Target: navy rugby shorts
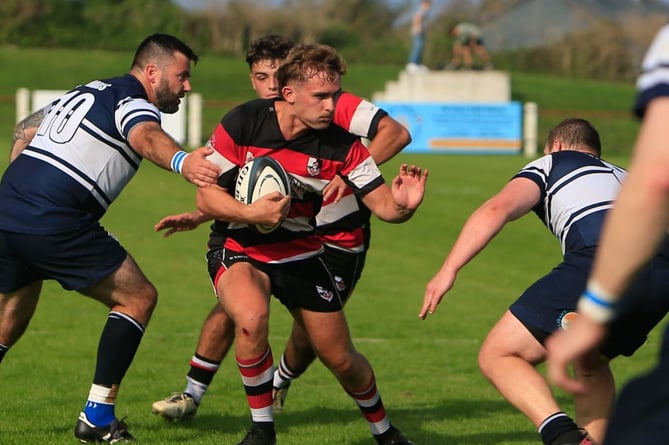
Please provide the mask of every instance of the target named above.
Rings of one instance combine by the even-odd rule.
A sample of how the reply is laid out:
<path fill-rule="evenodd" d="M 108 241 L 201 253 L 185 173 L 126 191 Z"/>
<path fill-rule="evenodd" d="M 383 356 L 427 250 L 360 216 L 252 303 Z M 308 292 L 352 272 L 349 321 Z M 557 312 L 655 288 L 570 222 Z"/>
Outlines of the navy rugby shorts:
<path fill-rule="evenodd" d="M 36 281 L 50 279 L 57 280 L 66 290 L 82 290 L 95 284 L 118 269 L 127 256 L 127 252 L 114 237 L 97 222 L 78 231 L 47 235 L 22 234 L 0 231 L 0 292 L 9 293 Z"/>
<path fill-rule="evenodd" d="M 509 308 L 512 314 L 543 344 L 546 338 L 556 330 L 568 328 L 568 319 L 574 315 L 577 302 L 586 286 L 594 256 L 594 247 L 578 251 L 566 253 L 563 261 L 550 272 L 530 286 Z M 662 319 L 669 310 L 669 261 L 662 258 L 656 258 L 644 268 L 623 298 L 623 308 L 620 315 L 612 324 L 607 338 L 601 349 L 606 357 L 613 358 L 619 355 L 630 356 L 645 343 L 649 333 Z"/>

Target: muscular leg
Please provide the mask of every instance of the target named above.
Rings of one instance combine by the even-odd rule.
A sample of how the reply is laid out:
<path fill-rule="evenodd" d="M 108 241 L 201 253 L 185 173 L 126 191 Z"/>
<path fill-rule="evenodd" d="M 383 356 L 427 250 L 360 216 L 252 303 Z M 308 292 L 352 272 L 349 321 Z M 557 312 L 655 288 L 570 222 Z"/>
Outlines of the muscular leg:
<path fill-rule="evenodd" d="M 575 376 L 587 382 L 588 390 L 587 394 L 576 395 L 574 399 L 576 419 L 578 425 L 586 429 L 595 443 L 602 443 L 608 423 L 615 397 L 615 381 L 609 365 L 609 359 L 597 353 L 593 354 L 581 361 L 576 362 L 573 367 Z"/>
<path fill-rule="evenodd" d="M 221 276 L 217 284 L 217 291 L 219 300 L 224 310 L 230 317 L 234 323 L 236 340 L 235 353 L 238 358 L 244 360 L 256 357 L 263 353 L 268 345 L 269 301 L 271 291 L 270 282 L 268 276 L 248 263 L 241 262 L 233 265 Z"/>
<path fill-rule="evenodd" d="M 117 270 L 94 285 L 79 292 L 101 302 L 111 309 L 99 341 L 95 374 L 88 399 L 75 434 L 87 434 L 86 425 L 107 426 L 115 420 L 114 405 L 119 387 L 131 363 L 140 344 L 145 328 L 148 323 L 157 302 L 157 291 L 144 275 L 130 255 L 128 254 Z"/>
<path fill-rule="evenodd" d="M 131 256 L 127 254 L 126 258 L 117 270 L 94 285 L 80 291 L 82 294 L 97 300 L 104 304 L 112 310 L 126 314 L 145 327 L 148 323 L 157 302 L 157 292 L 154 286 L 150 283 Z"/>
<path fill-rule="evenodd" d="M 384 406 L 377 388 L 374 374 L 371 366 L 365 357 L 356 350 L 352 342 L 348 326 L 343 311 L 324 313 L 313 312 L 302 309 L 292 311 L 296 321 L 301 324 L 310 337 L 316 353 L 325 366 L 329 368 L 341 385 L 357 404 L 366 420 L 371 432 L 378 443 L 394 443 L 400 444 L 410 443 L 390 423 L 386 415 Z"/>
<path fill-rule="evenodd" d="M 178 420 L 191 418 L 195 415 L 200 404 L 219 368 L 221 363 L 230 349 L 234 340 L 234 324 L 221 303 L 217 302 L 206 318 L 201 329 L 196 350 L 190 361 L 190 366 L 186 378 L 186 386 L 181 393 L 175 393 L 166 398 L 154 402 L 152 406 L 152 413 L 159 415 L 169 420 Z"/>
<path fill-rule="evenodd" d="M 534 367 L 545 359 L 545 351 L 543 347 L 515 317 L 507 310 L 488 335 L 481 348 L 478 358 L 479 366 L 483 374 L 507 400 L 529 418 L 537 428 L 543 420 L 560 409 L 552 394 L 551 388 L 546 381 Z"/>
<path fill-rule="evenodd" d="M 538 428 L 549 423 L 545 421 L 561 411 L 545 378 L 534 367 L 545 359 L 545 349 L 510 312 L 507 311 L 489 333 L 479 353 L 479 365 L 483 374 L 507 400 L 529 418 L 532 423 Z M 591 382 L 594 392 L 582 396 L 576 400 L 578 425 L 585 428 L 595 441 L 603 437 L 603 425 L 611 404 L 609 397 L 613 381 L 607 378 L 607 367 L 602 360 L 580 364 L 579 375 L 586 376 Z M 548 434 L 555 436 L 576 428 L 576 424 L 563 414 L 553 432 L 542 431 L 542 439 Z"/>
<path fill-rule="evenodd" d="M 0 344 L 8 348 L 14 345 L 25 332 L 34 313 L 38 302 L 40 293 L 42 286 L 42 281 L 37 281 L 10 293 L 0 293 Z"/>
<path fill-rule="evenodd" d="M 316 359 L 316 354 L 313 349 L 307 333 L 300 323 L 294 322 L 292 327 L 292 331 L 283 353 L 283 359 L 290 372 L 290 378 L 293 379 L 301 375 L 310 365 Z"/>
<path fill-rule="evenodd" d="M 184 392 L 191 395 L 198 406 L 212 381 L 222 361 L 230 349 L 235 338 L 234 324 L 221 304 L 217 303 L 212 309 L 206 319 L 201 329 L 195 354 L 191 359 L 189 371 L 187 375 L 187 385 Z"/>
<path fill-rule="evenodd" d="M 364 387 L 369 384 L 373 376 L 373 372 L 371 366 L 365 357 L 356 350 L 352 342 L 349 329 L 343 311 L 324 313 L 314 312 L 301 309 L 293 312 L 296 321 L 301 324 L 308 335 L 319 358 L 327 368 L 331 370 L 343 387 L 348 390 Z"/>
<path fill-rule="evenodd" d="M 234 324 L 225 311 L 224 307 L 218 302 L 210 312 L 202 327 L 197 346 L 197 354 L 219 362 L 221 362 L 227 354 L 233 343 L 235 334 L 234 329 Z"/>
<path fill-rule="evenodd" d="M 269 277 L 248 263 L 240 262 L 232 265 L 219 279 L 217 285 L 217 293 L 220 302 L 233 321 L 235 328 L 235 355 L 245 389 L 254 426 L 250 434 L 256 429 L 260 429 L 270 436 L 274 437 L 272 402 L 272 384 L 273 364 L 271 350 L 268 343 L 269 301 L 271 290 Z"/>

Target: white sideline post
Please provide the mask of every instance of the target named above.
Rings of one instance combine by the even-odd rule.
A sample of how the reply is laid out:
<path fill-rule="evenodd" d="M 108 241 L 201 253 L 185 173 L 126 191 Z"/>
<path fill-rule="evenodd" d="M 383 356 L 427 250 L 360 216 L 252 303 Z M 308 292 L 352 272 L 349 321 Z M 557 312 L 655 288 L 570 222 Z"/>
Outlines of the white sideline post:
<path fill-rule="evenodd" d="M 26 88 L 18 88 L 16 92 L 16 98 L 15 96 L 16 106 L 16 124 L 29 116 L 30 112 L 30 91 Z"/>
<path fill-rule="evenodd" d="M 199 147 L 201 143 L 202 131 L 201 129 L 202 125 L 202 95 L 198 93 L 188 93 L 188 122 L 187 126 L 188 132 L 188 145 L 192 148 Z"/>
<path fill-rule="evenodd" d="M 532 102 L 524 103 L 523 122 L 523 152 L 526 157 L 535 157 L 537 153 L 538 113 L 538 107 L 536 103 Z"/>

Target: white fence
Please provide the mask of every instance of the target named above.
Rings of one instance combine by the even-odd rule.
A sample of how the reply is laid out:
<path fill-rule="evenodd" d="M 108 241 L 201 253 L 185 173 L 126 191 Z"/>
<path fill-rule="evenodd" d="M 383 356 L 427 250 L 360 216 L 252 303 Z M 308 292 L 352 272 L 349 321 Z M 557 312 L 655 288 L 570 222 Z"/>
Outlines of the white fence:
<path fill-rule="evenodd" d="M 165 130 L 169 134 L 182 145 L 186 144 L 192 148 L 198 147 L 201 143 L 202 109 L 202 95 L 195 93 L 189 93 L 186 97 L 186 101 L 182 103 L 177 113 L 171 114 L 161 114 L 162 126 Z M 33 112 L 43 107 L 55 99 L 66 93 L 66 91 L 56 90 L 35 90 L 31 91 L 25 88 L 18 88 L 16 95 L 16 121 L 19 122 Z"/>

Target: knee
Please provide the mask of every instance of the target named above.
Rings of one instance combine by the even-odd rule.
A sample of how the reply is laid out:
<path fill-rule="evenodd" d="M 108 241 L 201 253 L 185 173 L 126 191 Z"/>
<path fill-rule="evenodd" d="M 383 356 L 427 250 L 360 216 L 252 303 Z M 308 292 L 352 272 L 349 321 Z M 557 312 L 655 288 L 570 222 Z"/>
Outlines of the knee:
<path fill-rule="evenodd" d="M 482 375 L 488 379 L 490 379 L 492 375 L 493 370 L 500 357 L 492 352 L 494 351 L 484 343 L 479 352 L 477 357 L 479 369 Z"/>
<path fill-rule="evenodd" d="M 151 314 L 155 308 L 157 304 L 158 298 L 158 293 L 156 287 L 150 282 L 146 281 L 145 284 L 140 291 L 138 291 L 139 299 L 138 297 L 139 304 L 142 308 L 147 314 Z"/>
<path fill-rule="evenodd" d="M 336 353 L 329 353 L 320 357 L 323 363 L 331 372 L 337 376 L 345 376 L 349 375 L 355 371 L 357 363 L 359 359 L 359 355 L 356 351 L 347 349 Z"/>
<path fill-rule="evenodd" d="M 239 317 L 234 321 L 236 330 L 237 341 L 255 344 L 266 342 L 268 334 L 269 315 L 268 311 L 261 310 L 244 314 L 244 317 Z"/>

